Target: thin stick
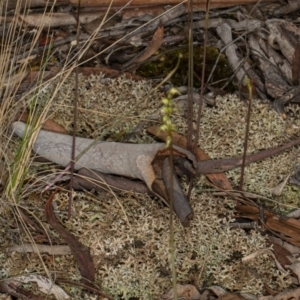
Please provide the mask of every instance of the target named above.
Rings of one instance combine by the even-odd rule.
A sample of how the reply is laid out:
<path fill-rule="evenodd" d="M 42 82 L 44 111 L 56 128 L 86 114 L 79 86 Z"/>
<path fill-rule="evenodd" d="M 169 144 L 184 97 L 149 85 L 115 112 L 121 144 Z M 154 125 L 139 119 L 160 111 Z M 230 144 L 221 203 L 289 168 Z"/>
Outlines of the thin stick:
<path fill-rule="evenodd" d="M 198 139 L 199 139 L 200 127 L 200 121 L 202 112 L 204 88 L 204 84 L 205 71 L 206 57 L 207 40 L 208 32 L 208 26 L 209 14 L 209 10 L 210 0 L 206 0 L 206 4 L 205 23 L 205 35 L 204 44 L 203 59 L 202 72 L 201 85 L 200 96 L 198 104 L 199 105 L 197 119 L 195 142 L 193 147 L 194 149 L 193 153 L 195 153 L 197 149 Z"/>
<path fill-rule="evenodd" d="M 170 168 L 170 188 L 169 192 L 170 202 L 170 224 L 169 222 L 170 230 L 170 242 L 169 240 L 170 246 L 171 267 L 172 271 L 173 287 L 173 292 L 174 296 L 173 299 L 176 300 L 178 299 L 177 294 L 177 278 L 175 262 L 175 255 L 174 234 L 174 220 L 173 215 L 174 211 L 173 207 L 174 199 L 174 174 L 173 153 L 172 142 L 171 140 L 170 149 L 170 154 L 169 158 Z"/>
<path fill-rule="evenodd" d="M 75 159 L 76 141 L 77 120 L 78 108 L 78 78 L 79 74 L 78 67 L 79 55 L 77 55 L 77 58 L 75 62 L 76 66 L 75 71 L 75 94 L 74 103 L 73 122 L 73 126 L 72 147 L 71 157 L 70 170 L 70 181 L 69 192 L 68 213 L 68 219 L 70 219 L 71 215 L 71 210 L 73 199 L 73 192 L 74 170 Z M 79 20 L 80 12 L 80 4 L 81 0 L 79 0 L 78 5 L 78 9 L 76 17 L 77 25 L 77 41 L 76 45 L 78 49 L 79 42 L 80 28 L 80 18 Z"/>
<path fill-rule="evenodd" d="M 251 112 L 252 100 L 252 84 L 249 78 L 246 75 L 246 80 L 249 93 L 249 98 L 247 116 L 247 120 L 245 136 L 244 145 L 243 160 L 242 158 L 241 174 L 240 181 L 239 190 L 242 190 L 243 189 L 244 177 L 245 167 L 246 159 L 248 144 L 249 135 L 250 121 Z"/>
<path fill-rule="evenodd" d="M 194 1 L 190 0 L 188 2 L 188 18 L 189 40 L 189 48 L 188 81 L 188 115 L 187 113 L 188 121 L 188 126 L 187 149 L 192 152 L 193 152 L 192 138 L 193 134 L 193 75 L 194 71 L 193 62 L 193 46 L 194 48 L 193 41 L 193 2 Z M 187 198 L 190 199 L 190 197 L 193 185 L 193 177 L 195 177 L 191 174 L 189 178 L 189 185 L 188 189 Z"/>

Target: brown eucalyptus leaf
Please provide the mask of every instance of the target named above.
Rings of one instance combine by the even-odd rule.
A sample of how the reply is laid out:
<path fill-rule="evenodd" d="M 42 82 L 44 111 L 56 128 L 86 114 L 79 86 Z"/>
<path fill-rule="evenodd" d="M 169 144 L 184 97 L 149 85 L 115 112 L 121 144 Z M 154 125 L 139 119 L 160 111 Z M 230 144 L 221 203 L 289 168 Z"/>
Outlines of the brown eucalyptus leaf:
<path fill-rule="evenodd" d="M 154 54 L 158 51 L 163 41 L 164 35 L 164 28 L 162 24 L 160 22 L 158 26 L 158 27 L 154 34 L 150 43 L 143 54 L 135 60 L 136 63 L 140 63 L 143 62 Z"/>
<path fill-rule="evenodd" d="M 64 227 L 56 218 L 53 212 L 52 203 L 55 193 L 55 191 L 50 197 L 46 203 L 45 208 L 45 213 L 47 222 L 57 231 L 69 246 L 74 257 L 78 265 L 82 279 L 82 280 L 86 285 L 91 286 L 94 281 L 95 277 L 95 268 L 93 260 L 91 256 L 88 248 L 80 243 L 74 235 L 67 231 Z"/>
<path fill-rule="evenodd" d="M 218 298 L 216 299 L 219 300 L 245 300 L 247 299 L 243 297 L 239 294 L 235 293 L 226 293 L 226 294 L 221 296 Z"/>
<path fill-rule="evenodd" d="M 179 284 L 177 284 L 177 296 L 178 298 L 182 298 L 186 300 L 198 300 L 202 297 L 201 296 L 199 292 L 196 288 L 196 287 L 190 284 L 183 285 Z M 171 300 L 175 299 L 173 289 L 172 287 L 167 293 L 163 295 L 162 299 L 167 300 Z"/>
<path fill-rule="evenodd" d="M 53 121 L 51 119 L 47 119 L 42 125 L 42 129 L 47 130 L 54 132 L 65 134 L 67 134 L 68 133 L 64 127 Z M 27 112 L 23 112 L 21 116 L 17 118 L 19 120 L 26 123 L 28 119 L 29 115 Z"/>
<path fill-rule="evenodd" d="M 292 254 L 291 253 L 279 244 L 271 243 L 273 244 L 274 254 L 277 260 L 281 265 L 285 267 L 285 266 L 290 264 L 290 262 L 288 258 L 287 257 Z M 283 244 L 283 241 L 282 242 Z"/>

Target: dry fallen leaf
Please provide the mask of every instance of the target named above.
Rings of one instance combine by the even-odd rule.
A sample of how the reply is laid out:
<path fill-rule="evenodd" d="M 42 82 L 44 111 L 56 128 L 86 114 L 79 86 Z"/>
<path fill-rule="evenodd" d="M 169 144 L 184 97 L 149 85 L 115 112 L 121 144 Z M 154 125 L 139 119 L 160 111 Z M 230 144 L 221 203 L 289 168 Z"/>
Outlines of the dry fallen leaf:
<path fill-rule="evenodd" d="M 164 28 L 161 23 L 160 23 L 155 33 L 154 34 L 150 43 L 143 53 L 124 65 L 122 69 L 130 69 L 134 67 L 136 67 L 150 57 L 159 50 L 160 47 L 163 41 L 164 33 Z"/>
<path fill-rule="evenodd" d="M 226 294 L 221 296 L 218 298 L 216 299 L 219 300 L 245 300 L 247 299 L 243 297 L 239 294 L 235 293 L 226 293 Z"/>
<path fill-rule="evenodd" d="M 189 284 L 185 285 L 177 284 L 177 296 L 178 298 L 182 298 L 186 300 L 199 300 L 201 296 L 201 295 L 195 286 Z M 162 298 L 165 300 L 171 300 L 175 299 L 174 297 L 173 288 L 172 288 L 165 294 L 164 294 Z"/>
<path fill-rule="evenodd" d="M 65 128 L 55 122 L 50 119 L 47 119 L 42 125 L 42 129 L 58 133 L 64 134 L 68 134 L 68 133 Z M 28 119 L 29 115 L 27 112 L 23 112 L 21 116 L 17 118 L 19 120 L 26 123 Z"/>
<path fill-rule="evenodd" d="M 95 277 L 95 268 L 93 260 L 91 256 L 88 248 L 84 246 L 78 241 L 74 235 L 67 231 L 64 227 L 56 218 L 53 212 L 52 202 L 55 194 L 55 191 L 50 197 L 47 202 L 45 206 L 45 213 L 47 222 L 57 231 L 69 246 L 74 257 L 78 265 L 82 278 L 82 280 L 86 285 L 91 286 L 94 281 Z"/>

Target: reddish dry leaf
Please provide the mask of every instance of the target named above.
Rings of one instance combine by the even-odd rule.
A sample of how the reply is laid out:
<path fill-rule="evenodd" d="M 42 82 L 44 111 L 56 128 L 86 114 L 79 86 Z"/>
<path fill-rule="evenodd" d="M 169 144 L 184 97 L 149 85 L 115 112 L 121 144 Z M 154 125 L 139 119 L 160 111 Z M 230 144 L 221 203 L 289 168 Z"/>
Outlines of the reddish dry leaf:
<path fill-rule="evenodd" d="M 125 66 L 125 69 L 129 68 L 128 67 L 128 65 L 130 69 L 132 65 L 134 66 L 139 64 L 143 62 L 154 54 L 158 51 L 163 41 L 164 33 L 164 28 L 161 23 L 160 23 L 155 33 L 154 34 L 150 43 L 144 52 L 139 56 L 135 58 Z"/>
<path fill-rule="evenodd" d="M 226 294 L 221 296 L 218 298 L 216 299 L 219 300 L 245 300 L 247 299 L 243 297 L 239 294 L 235 293 L 226 293 Z"/>
<path fill-rule="evenodd" d="M 225 190 L 232 190 L 232 187 L 228 179 L 225 174 L 206 174 L 207 178 L 214 184 L 219 187 Z M 187 139 L 181 135 L 177 133 L 173 132 L 172 135 L 174 145 L 177 145 L 181 147 L 186 149 L 187 147 Z M 155 126 L 152 126 L 147 128 L 148 132 L 154 135 L 158 138 L 164 141 L 165 141 L 167 137 L 166 133 L 159 130 L 159 127 Z M 210 158 L 202 149 L 198 148 L 197 149 L 196 156 L 199 162 L 200 161 L 209 160 Z"/>
<path fill-rule="evenodd" d="M 56 192 L 54 192 L 50 197 L 46 203 L 45 208 L 45 213 L 47 222 L 57 231 L 66 242 L 69 246 L 74 257 L 78 265 L 82 279 L 82 280 L 86 285 L 91 286 L 94 281 L 95 277 L 95 268 L 93 260 L 91 256 L 88 248 L 83 245 L 78 241 L 74 235 L 67 231 L 64 227 L 56 218 L 53 212 L 52 203 L 54 196 Z"/>
<path fill-rule="evenodd" d="M 290 263 L 289 259 L 286 257 L 291 255 L 291 253 L 290 252 L 280 245 L 279 244 L 271 243 L 273 244 L 274 254 L 279 263 L 284 267 L 287 265 L 291 264 Z"/>
<path fill-rule="evenodd" d="M 58 133 L 64 134 L 68 134 L 68 133 L 65 128 L 53 121 L 49 119 L 42 124 L 42 129 Z M 23 112 L 21 116 L 17 118 L 17 119 L 26 123 L 28 119 L 29 114 L 27 112 Z"/>
<path fill-rule="evenodd" d="M 182 298 L 186 300 L 198 300 L 202 297 L 201 296 L 199 292 L 196 288 L 195 286 L 189 284 L 185 285 L 177 284 L 177 296 L 178 298 Z M 171 289 L 165 294 L 164 294 L 162 298 L 165 300 L 171 300 L 175 299 L 173 291 L 173 289 Z"/>

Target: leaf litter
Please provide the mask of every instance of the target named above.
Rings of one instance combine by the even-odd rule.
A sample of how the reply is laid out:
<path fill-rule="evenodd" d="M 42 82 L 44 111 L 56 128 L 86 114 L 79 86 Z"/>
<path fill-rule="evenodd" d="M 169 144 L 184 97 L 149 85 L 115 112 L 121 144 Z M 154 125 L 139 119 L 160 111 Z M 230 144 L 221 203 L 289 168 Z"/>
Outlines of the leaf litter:
<path fill-rule="evenodd" d="M 146 195 L 124 192 L 115 196 L 108 192 L 104 198 L 97 198 L 97 193 L 90 196 L 85 192 L 75 192 L 73 212 L 71 220 L 67 221 L 64 210 L 59 212 L 62 221 L 67 230 L 73 233 L 82 244 L 90 248 L 96 271 L 96 281 L 113 297 L 121 296 L 126 299 L 137 297 L 148 299 L 159 296 L 170 287 L 170 278 L 168 243 L 169 238 L 168 227 L 169 209 L 158 201 Z M 283 273 L 278 270 L 272 257 L 265 255 L 245 264 L 240 260 L 231 259 L 236 251 L 245 256 L 270 247 L 265 236 L 254 229 L 247 233 L 241 229 L 229 227 L 234 220 L 234 211 L 235 201 L 228 196 L 219 198 L 204 190 L 208 188 L 203 177 L 196 177 L 190 204 L 194 212 L 194 218 L 189 228 L 185 229 L 175 220 L 175 254 L 179 281 L 183 284 L 188 283 L 199 274 L 199 270 L 205 265 L 202 281 L 194 283 L 198 286 L 202 282 L 221 285 L 227 289 L 257 294 L 261 293 L 266 285 L 275 290 L 282 290 L 290 286 L 292 281 L 289 273 Z M 214 158 L 239 155 L 243 138 L 243 122 L 246 108 L 242 102 L 232 95 L 217 99 L 216 109 L 205 107 L 203 119 L 203 130 L 199 144 Z M 250 138 L 254 145 L 250 145 L 249 152 L 274 146 L 286 141 L 288 131 L 290 137 L 298 133 L 293 125 L 298 125 L 297 120 L 284 121 L 263 103 L 257 101 L 254 105 L 253 123 Z M 289 152 L 249 166 L 246 173 L 246 189 L 268 196 L 273 184 L 278 184 L 278 175 L 289 171 L 293 162 L 290 157 L 296 154 L 294 147 Z M 81 78 L 81 85 L 89 102 L 89 110 L 84 110 L 84 120 L 99 118 L 94 129 L 99 134 L 103 129 L 102 116 L 110 115 L 111 107 L 106 97 L 95 97 L 98 84 L 103 96 L 108 85 L 101 85 L 101 77 L 92 76 L 87 79 Z M 67 105 L 62 104 L 68 94 L 62 93 L 56 97 L 57 104 L 50 113 L 53 121 L 59 123 L 68 130 L 72 116 Z M 55 270 L 75 279 L 81 279 L 80 274 L 70 255 L 55 257 L 59 264 L 46 263 L 50 270 Z M 151 110 L 145 110 L 131 118 L 126 119 L 126 127 L 125 134 L 135 127 L 139 119 L 147 119 L 147 115 L 158 109 L 160 104 L 159 99 L 152 98 Z M 13 264 L 23 256 L 16 252 L 6 259 L 5 268 L 10 276 L 21 274 L 25 271 Z M 32 253 L 28 262 L 23 265 L 32 272 L 43 272 L 36 255 Z M 185 134 L 184 111 L 178 110 L 174 119 L 180 132 Z M 117 86 L 130 91 L 134 83 L 125 78 L 116 80 L 113 95 Z M 62 209 L 67 202 L 67 192 L 59 191 L 53 199 Z M 26 202 L 43 221 L 45 217 L 36 210 L 46 198 L 32 202 L 30 195 Z M 135 99 L 143 101 L 147 88 L 144 81 L 141 88 L 136 82 L 137 89 L 129 94 L 141 92 L 142 96 L 136 95 Z M 238 179 L 238 169 L 226 173 L 235 185 Z M 153 140 L 144 130 L 138 141 L 148 142 Z M 79 132 L 82 136 L 88 127 L 86 123 L 79 121 Z M 80 299 L 85 294 L 80 290 L 72 291 L 72 297 Z M 132 102 L 132 96 L 128 100 L 124 98 L 121 110 L 128 106 L 127 101 Z M 42 93 L 41 103 L 47 102 L 47 93 Z M 71 79 L 64 90 L 70 89 L 73 83 Z M 111 140 L 114 133 L 113 129 L 106 139 Z M 88 82 L 95 82 L 92 88 Z M 91 97 L 87 97 L 87 93 L 91 93 Z M 107 106 L 108 113 L 104 112 Z"/>
<path fill-rule="evenodd" d="M 170 285 L 170 273 L 168 261 L 168 231 L 168 210 L 159 202 L 155 202 L 149 196 L 131 193 L 107 195 L 103 198 L 97 198 L 98 194 L 75 192 L 74 219 L 67 221 L 64 213 L 61 209 L 67 201 L 67 193 L 59 192 L 55 199 L 64 226 L 76 235 L 84 245 L 91 247 L 93 259 L 96 264 L 96 281 L 116 297 L 130 298 L 135 296 L 143 299 L 158 298 Z M 192 195 L 191 204 L 194 209 L 195 217 L 189 229 L 182 228 L 176 222 L 176 240 L 178 276 L 181 283 L 193 282 L 196 286 L 217 283 L 230 290 L 238 290 L 243 292 L 262 293 L 268 284 L 268 289 L 281 290 L 289 286 L 293 278 L 285 272 L 280 272 L 267 254 L 253 262 L 242 264 L 238 254 L 244 256 L 269 247 L 265 237 L 255 230 L 251 230 L 247 233 L 240 229 L 232 229 L 229 225 L 234 219 L 233 211 L 235 203 L 228 194 L 225 198 L 214 196 L 208 191 L 204 177 L 195 179 L 196 188 Z M 237 99 L 230 95 L 216 100 L 216 107 L 205 112 L 202 126 L 203 132 L 198 144 L 214 158 L 239 155 L 242 148 L 244 127 L 245 106 Z M 271 110 L 267 104 L 257 102 L 254 106 L 253 128 L 250 137 L 250 152 L 275 146 L 285 142 L 298 133 L 299 123 L 297 109 L 292 105 L 286 108 L 294 113 L 294 118 L 283 120 Z M 265 196 L 271 196 L 272 190 L 282 182 L 293 168 L 294 162 L 299 159 L 296 146 L 290 150 L 273 158 L 251 165 L 246 170 L 245 190 L 258 193 Z M 123 99 L 124 104 L 121 108 L 120 115 L 132 105 L 131 100 L 143 99 L 146 95 L 132 94 L 127 98 L 128 94 L 121 92 L 113 93 L 112 100 L 118 95 L 124 96 L 113 103 L 98 91 L 91 97 L 85 97 L 87 91 L 95 88 L 84 80 L 85 85 L 82 89 L 83 100 L 103 100 L 91 107 L 83 107 L 82 111 L 88 112 L 80 125 L 78 135 L 93 138 L 99 135 L 110 120 L 115 117 L 117 108 Z M 4 267 L 1 271 L 4 277 L 29 271 L 44 271 L 34 253 L 27 256 L 32 260 L 27 260 L 18 253 L 11 253 L 11 257 L 1 256 Z M 72 82 L 52 111 L 51 117 L 71 133 L 72 123 L 68 116 L 72 115 L 71 107 Z M 79 279 L 80 275 L 71 256 L 56 256 L 54 262 L 52 256 L 44 255 L 45 261 L 50 270 L 64 274 L 67 270 L 70 277 Z M 125 122 L 105 136 L 105 140 L 120 140 L 138 124 L 143 117 L 147 118 L 149 112 L 148 108 L 141 112 L 136 110 Z M 275 209 L 281 208 L 280 201 L 292 207 L 298 206 L 298 190 L 287 184 L 283 187 L 282 196 L 276 198 Z M 38 198 L 28 193 L 21 204 L 25 204 L 44 221 L 44 217 L 37 208 L 49 197 Z M 182 134 L 186 134 L 184 111 L 174 117 Z M 239 173 L 236 169 L 226 173 L 235 187 L 238 183 Z M 144 130 L 142 135 L 134 138 L 133 142 L 154 142 L 153 137 L 146 135 Z M 299 297 L 296 289 L 286 293 L 277 294 L 276 299 L 294 296 Z M 267 92 L 276 98 L 283 90 L 270 85 Z M 79 289 L 68 290 L 76 298 L 88 297 Z M 129 80 L 123 85 L 134 91 L 140 84 L 134 84 Z M 195 280 L 203 265 L 205 270 L 201 281 Z M 276 24 L 271 28 L 272 34 L 282 28 L 283 24 Z M 295 66 L 292 70 L 292 79 L 296 83 L 298 71 Z M 97 122 L 100 115 L 105 109 L 108 119 Z M 13 239 L 7 236 L 2 244 L 5 248 Z M 224 297 L 224 293 L 219 298 L 237 298 L 236 294 L 228 294 Z M 159 97 L 154 96 L 152 104 L 156 109 Z M 100 80 L 92 76 L 89 80 L 97 85 Z M 38 176 L 33 166 L 30 171 L 33 178 Z M 14 263 L 22 260 L 22 270 Z M 118 104 L 106 110 L 108 104 Z M 2 231 L 9 231 L 8 227 L 4 226 Z M 151 89 L 150 85 L 144 82 L 145 87 Z M 295 55 L 294 60 L 298 65 L 298 59 Z M 50 227 L 44 222 L 45 229 Z M 290 24 L 284 24 L 289 30 Z M 264 63 L 259 62 L 264 70 Z M 285 45 L 281 45 L 283 53 Z M 287 103 L 291 96 L 287 95 Z M 298 264 L 295 260 L 293 268 Z M 154 122 L 161 122 L 157 118 Z M 241 27 L 242 21 L 237 26 Z"/>

